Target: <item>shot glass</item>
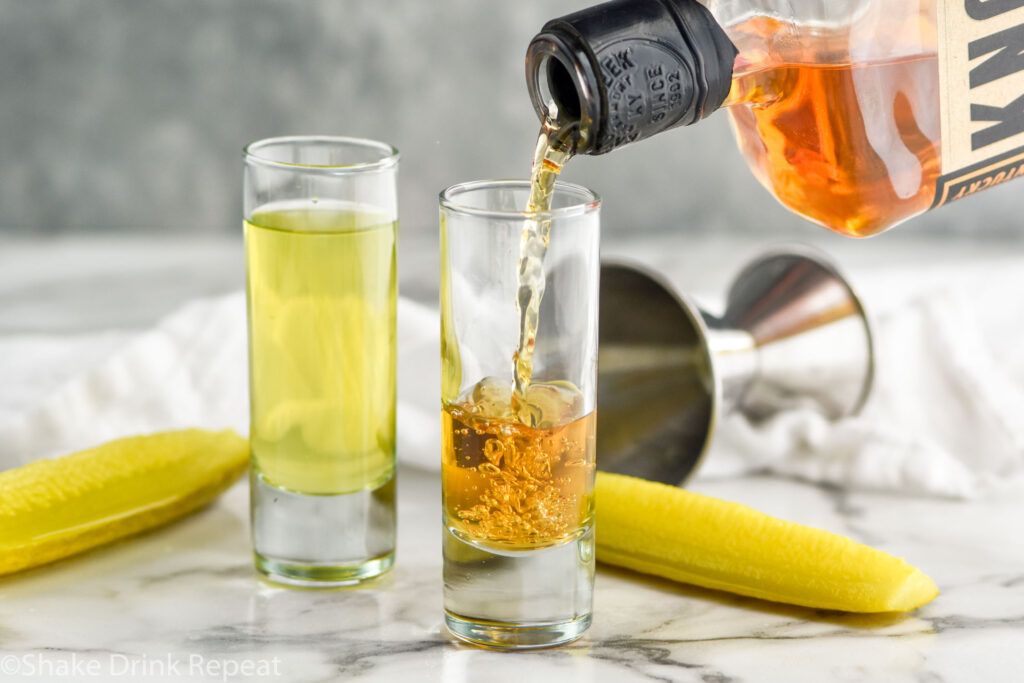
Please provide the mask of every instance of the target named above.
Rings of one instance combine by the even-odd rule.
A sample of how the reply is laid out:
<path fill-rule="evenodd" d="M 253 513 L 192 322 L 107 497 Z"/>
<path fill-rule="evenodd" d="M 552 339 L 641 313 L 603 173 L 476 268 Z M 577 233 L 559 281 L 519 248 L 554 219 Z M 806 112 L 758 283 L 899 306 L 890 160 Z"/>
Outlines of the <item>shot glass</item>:
<path fill-rule="evenodd" d="M 486 646 L 504 648 L 544 647 L 572 641 L 582 635 L 591 622 L 594 569 L 593 493 L 595 451 L 599 260 L 599 197 L 589 189 L 561 182 L 555 185 L 549 212 L 527 212 L 529 181 L 483 181 L 455 185 L 441 193 L 442 459 L 444 609 L 447 629 L 459 639 Z M 521 323 L 531 297 L 541 296 L 532 341 Z M 517 371 L 533 365 L 529 381 L 516 383 Z M 532 238 L 547 232 L 547 245 Z"/>
<path fill-rule="evenodd" d="M 252 536 L 256 568 L 274 582 L 309 587 L 351 585 L 376 577 L 393 566 L 395 545 L 395 493 L 397 150 L 381 142 L 339 137 L 288 137 L 257 141 L 244 149 L 244 202 L 250 382 L 251 504 Z"/>

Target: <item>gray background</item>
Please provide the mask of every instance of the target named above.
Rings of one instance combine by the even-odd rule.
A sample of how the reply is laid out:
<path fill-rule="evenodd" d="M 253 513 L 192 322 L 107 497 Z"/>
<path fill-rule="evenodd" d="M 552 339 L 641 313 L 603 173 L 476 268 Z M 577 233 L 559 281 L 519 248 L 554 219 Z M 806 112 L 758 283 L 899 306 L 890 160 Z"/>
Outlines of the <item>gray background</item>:
<path fill-rule="evenodd" d="M 373 137 L 393 143 L 402 150 L 401 219 L 406 237 L 426 236 L 436 230 L 436 193 L 446 185 L 471 178 L 525 176 L 538 127 L 524 85 L 523 57 L 528 41 L 546 19 L 590 4 L 576 0 L 389 0 L 374 2 L 339 0 L 0 0 L 0 227 L 7 236 L 104 231 L 227 235 L 240 230 L 240 149 L 247 141 L 273 135 L 317 133 Z M 694 128 L 678 130 L 604 157 L 577 159 L 564 176 L 592 187 L 605 197 L 603 226 L 607 237 L 626 237 L 640 231 L 735 232 L 776 237 L 819 231 L 784 210 L 753 180 L 734 145 L 724 112 Z M 1021 234 L 1022 183 L 1012 183 L 899 227 L 901 234 L 935 236 L 959 233 L 990 239 Z"/>

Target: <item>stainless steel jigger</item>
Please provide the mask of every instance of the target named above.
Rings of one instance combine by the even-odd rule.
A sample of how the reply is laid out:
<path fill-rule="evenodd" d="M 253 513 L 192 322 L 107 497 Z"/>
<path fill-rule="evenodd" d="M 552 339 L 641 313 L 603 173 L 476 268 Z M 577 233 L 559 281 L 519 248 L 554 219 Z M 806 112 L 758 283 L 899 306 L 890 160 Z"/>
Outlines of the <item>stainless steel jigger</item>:
<path fill-rule="evenodd" d="M 718 414 L 735 409 L 756 420 L 796 406 L 812 406 L 833 420 L 859 411 L 871 389 L 874 368 L 872 334 L 863 305 L 847 281 L 825 258 L 805 249 L 787 249 L 764 254 L 747 265 L 734 280 L 728 292 L 726 310 L 720 318 L 705 312 L 647 268 L 616 262 L 602 263 L 600 298 L 597 468 L 672 484 L 682 483 L 697 470 L 710 444 Z"/>

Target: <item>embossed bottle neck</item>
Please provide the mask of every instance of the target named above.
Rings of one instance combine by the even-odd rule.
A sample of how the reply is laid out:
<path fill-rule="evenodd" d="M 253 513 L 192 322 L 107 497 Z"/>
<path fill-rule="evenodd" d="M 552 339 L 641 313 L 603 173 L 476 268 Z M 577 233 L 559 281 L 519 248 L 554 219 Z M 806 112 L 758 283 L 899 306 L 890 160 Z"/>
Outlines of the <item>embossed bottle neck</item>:
<path fill-rule="evenodd" d="M 708 10 L 696 0 L 615 0 L 549 21 L 529 45 L 527 56 L 527 79 L 531 100 L 544 125 L 558 129 L 578 122 L 580 133 L 575 154 L 601 154 L 677 126 L 693 124 L 719 108 L 729 93 L 737 50 Z"/>

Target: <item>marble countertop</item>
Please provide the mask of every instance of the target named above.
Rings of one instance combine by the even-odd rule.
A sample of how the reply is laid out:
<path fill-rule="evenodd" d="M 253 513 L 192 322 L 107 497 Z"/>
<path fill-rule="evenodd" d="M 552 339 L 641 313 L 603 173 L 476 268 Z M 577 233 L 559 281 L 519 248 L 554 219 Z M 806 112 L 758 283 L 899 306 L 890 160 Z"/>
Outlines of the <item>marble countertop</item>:
<path fill-rule="evenodd" d="M 483 681 L 754 681 L 912 681 L 922 683 L 1019 680 L 1024 667 L 1024 496 L 1020 491 L 970 503 L 845 491 L 768 476 L 694 483 L 694 490 L 744 503 L 774 515 L 843 534 L 905 558 L 932 576 L 943 592 L 936 601 L 908 615 L 848 615 L 780 605 L 695 588 L 598 565 L 593 626 L 579 642 L 557 649 L 516 653 L 486 651 L 455 643 L 442 628 L 438 474 L 404 467 L 399 472 L 399 534 L 397 567 L 384 579 L 360 589 L 320 591 L 281 589 L 259 579 L 252 567 L 248 534 L 248 487 L 241 481 L 210 507 L 169 527 L 47 567 L 0 580 L 0 680 L 50 680 Z M 190 297 L 237 289 L 242 268 L 238 242 L 206 241 L 190 245 L 64 239 L 53 243 L 0 243 L 0 339 L 140 328 Z M 730 277 L 752 246 L 720 243 L 701 246 L 701 270 L 686 275 L 714 287 Z M 429 265 L 403 271 L 404 287 L 431 299 Z M 930 257 L 909 246 L 904 253 L 933 263 L 949 249 L 937 247 Z M 850 248 L 850 264 L 874 259 L 876 252 Z M 632 245 L 623 245 L 620 253 L 636 255 Z"/>
<path fill-rule="evenodd" d="M 966 504 L 841 492 L 778 479 L 752 478 L 696 486 L 702 492 L 743 502 L 777 515 L 842 533 L 908 559 L 926 570 L 943 590 L 938 600 L 910 615 L 847 615 L 790 607 L 694 588 L 598 565 L 593 626 L 581 640 L 564 648 L 515 654 L 485 651 L 456 643 L 442 629 L 438 476 L 410 468 L 399 472 L 399 533 L 397 565 L 389 576 L 363 589 L 320 591 L 281 589 L 259 579 L 252 568 L 248 538 L 247 487 L 240 483 L 209 509 L 151 534 L 0 582 L 0 672 L 6 681 L 34 666 L 96 662 L 95 667 L 113 678 L 134 664 L 136 673 L 157 673 L 167 661 L 179 663 L 167 680 L 220 680 L 211 667 L 239 667 L 229 680 L 247 680 L 240 667 L 273 666 L 251 680 L 480 681 L 566 680 L 595 681 L 809 681 L 1012 681 L 1024 667 L 1024 546 L 1018 541 L 1023 504 L 1019 499 Z"/>

